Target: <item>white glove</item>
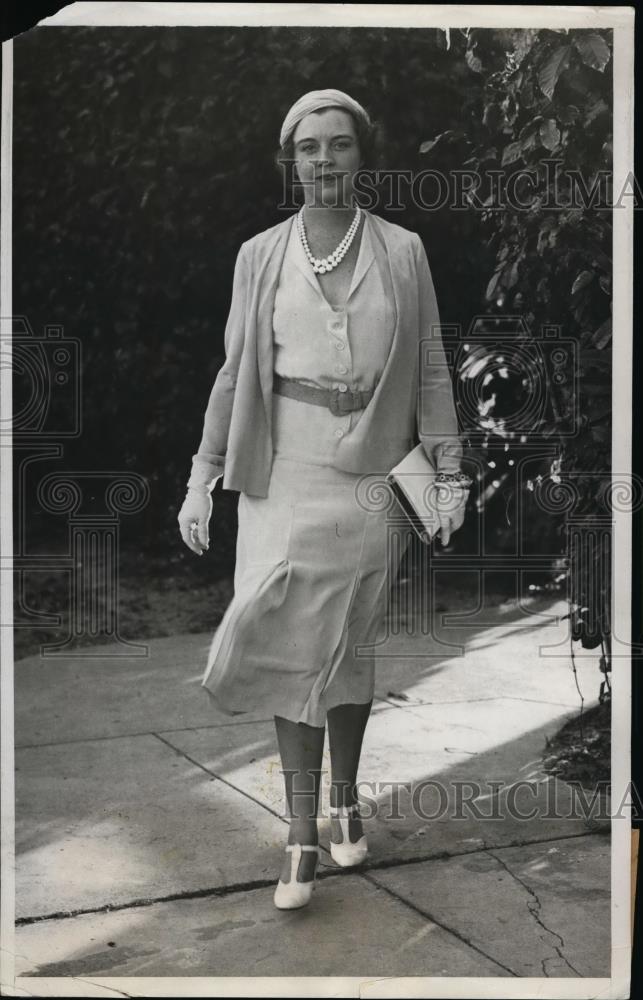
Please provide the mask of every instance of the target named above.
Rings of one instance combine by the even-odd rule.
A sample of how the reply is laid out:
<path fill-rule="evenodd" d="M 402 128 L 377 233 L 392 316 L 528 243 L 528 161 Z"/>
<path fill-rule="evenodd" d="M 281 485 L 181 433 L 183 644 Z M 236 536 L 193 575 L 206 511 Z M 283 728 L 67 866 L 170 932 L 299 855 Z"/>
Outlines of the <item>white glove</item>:
<path fill-rule="evenodd" d="M 448 545 L 452 533 L 459 529 L 464 522 L 465 510 L 470 490 L 447 484 L 437 484 L 434 501 L 440 527 L 439 531 L 442 546 Z"/>
<path fill-rule="evenodd" d="M 200 555 L 209 548 L 209 534 L 208 527 L 213 507 L 212 499 L 208 490 L 204 487 L 199 488 L 189 487 L 178 517 L 182 539 L 193 552 Z"/>

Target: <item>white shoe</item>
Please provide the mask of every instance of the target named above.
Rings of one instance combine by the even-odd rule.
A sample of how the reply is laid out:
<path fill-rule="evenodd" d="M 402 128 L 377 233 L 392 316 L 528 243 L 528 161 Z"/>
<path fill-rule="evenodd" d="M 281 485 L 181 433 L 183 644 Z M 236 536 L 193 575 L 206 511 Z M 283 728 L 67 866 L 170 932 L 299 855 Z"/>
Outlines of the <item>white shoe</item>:
<path fill-rule="evenodd" d="M 343 841 L 339 843 L 330 842 L 330 850 L 331 856 L 336 863 L 342 867 L 348 867 L 356 865 L 364 861 L 368 853 L 367 837 L 364 835 L 355 842 L 351 842 L 349 838 L 349 817 L 359 811 L 359 803 L 348 807 L 330 808 L 330 817 L 338 819 L 342 833 Z"/>
<path fill-rule="evenodd" d="M 280 909 L 294 909 L 302 907 L 309 903 L 316 883 L 317 870 L 320 856 L 320 849 L 318 845 L 304 845 L 296 843 L 287 844 L 285 850 L 292 853 L 290 878 L 287 883 L 279 879 L 274 895 L 274 905 Z M 302 882 L 297 880 L 300 859 L 303 851 L 316 851 L 313 879 Z"/>

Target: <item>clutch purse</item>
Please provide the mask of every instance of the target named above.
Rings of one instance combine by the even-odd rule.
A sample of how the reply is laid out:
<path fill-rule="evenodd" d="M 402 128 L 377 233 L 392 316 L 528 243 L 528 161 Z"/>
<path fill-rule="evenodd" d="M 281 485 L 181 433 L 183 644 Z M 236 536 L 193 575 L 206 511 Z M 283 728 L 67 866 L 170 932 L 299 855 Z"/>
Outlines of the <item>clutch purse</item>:
<path fill-rule="evenodd" d="M 395 497 L 412 528 L 423 543 L 429 544 L 440 527 L 437 511 L 433 502 L 437 472 L 420 442 L 386 475 L 386 481 L 391 488 Z"/>

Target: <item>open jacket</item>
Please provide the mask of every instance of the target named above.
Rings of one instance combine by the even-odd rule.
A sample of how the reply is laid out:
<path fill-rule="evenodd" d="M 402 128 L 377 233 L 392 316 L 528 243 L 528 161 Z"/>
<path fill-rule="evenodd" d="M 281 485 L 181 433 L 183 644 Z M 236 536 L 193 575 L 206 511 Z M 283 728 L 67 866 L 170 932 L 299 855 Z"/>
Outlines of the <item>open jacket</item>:
<path fill-rule="evenodd" d="M 370 223 L 377 263 L 389 268 L 394 291 L 397 321 L 387 362 L 373 395 L 356 425 L 337 445 L 334 466 L 348 472 L 385 474 L 420 441 L 439 471 L 458 471 L 462 452 L 451 381 L 442 342 L 436 297 L 427 257 L 419 235 L 368 212 L 364 223 Z M 226 359 L 215 380 L 206 409 L 201 443 L 193 459 L 191 482 L 214 484 L 222 476 L 224 488 L 266 498 L 272 462 L 273 307 L 283 258 L 295 215 L 242 243 L 236 260 L 230 309 L 225 332 Z"/>

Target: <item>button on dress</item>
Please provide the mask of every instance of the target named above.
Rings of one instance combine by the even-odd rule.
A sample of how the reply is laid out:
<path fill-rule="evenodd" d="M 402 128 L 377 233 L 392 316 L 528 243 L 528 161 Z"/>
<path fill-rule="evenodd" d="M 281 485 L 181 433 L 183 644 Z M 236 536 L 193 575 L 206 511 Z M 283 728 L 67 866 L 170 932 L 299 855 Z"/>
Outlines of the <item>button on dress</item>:
<path fill-rule="evenodd" d="M 370 702 L 374 693 L 375 662 L 372 647 L 386 611 L 387 597 L 405 547 L 388 543 L 386 503 L 371 502 L 366 476 L 337 469 L 331 464 L 338 442 L 356 426 L 364 409 L 335 416 L 329 408 L 272 393 L 273 464 L 267 498 L 239 493 L 234 595 L 213 638 L 202 683 L 219 709 L 228 714 L 258 710 L 315 726 L 324 726 L 328 709 L 341 704 Z M 326 300 L 293 225 L 286 249 L 275 296 L 273 318 L 274 373 L 311 385 L 340 391 L 374 389 L 386 365 L 397 321 L 390 276 L 381 269 L 374 254 L 369 218 L 365 213 L 359 252 L 346 304 L 338 310 Z"/>

